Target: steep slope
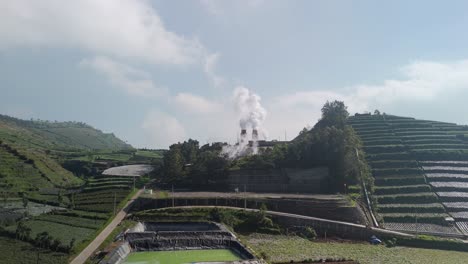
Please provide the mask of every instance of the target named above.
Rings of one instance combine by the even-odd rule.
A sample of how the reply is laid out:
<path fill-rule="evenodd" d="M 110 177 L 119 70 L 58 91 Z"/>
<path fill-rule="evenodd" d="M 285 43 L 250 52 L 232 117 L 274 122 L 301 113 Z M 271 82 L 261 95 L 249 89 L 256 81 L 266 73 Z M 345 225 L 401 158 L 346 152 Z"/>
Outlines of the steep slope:
<path fill-rule="evenodd" d="M 12 197 L 19 196 L 26 192 L 28 196 L 38 197 L 42 194 L 80 185 L 83 181 L 64 168 L 58 163 L 72 156 L 83 155 L 90 152 L 105 151 L 110 152 L 132 150 L 132 147 L 116 137 L 112 134 L 106 134 L 83 123 L 69 122 L 27 121 L 0 115 L 0 192 L 6 196 Z"/>
<path fill-rule="evenodd" d="M 364 143 L 366 156 L 375 178 L 375 194 L 378 204 L 378 211 L 384 222 L 384 226 L 391 229 L 414 232 L 435 234 L 440 233 L 447 235 L 459 236 L 468 234 L 464 228 L 467 224 L 468 207 L 464 201 L 468 201 L 468 190 L 462 182 L 464 178 L 468 178 L 468 144 L 464 136 L 468 133 L 468 127 L 449 123 L 386 115 L 356 115 L 348 120 Z M 455 218 L 457 225 L 453 225 L 448 217 Z"/>
<path fill-rule="evenodd" d="M 28 121 L 10 117 L 4 115 L 0 115 L 0 139 L 14 145 L 19 145 L 30 148 L 37 148 L 47 150 L 76 151 L 77 150 L 114 150 L 131 149 L 132 147 L 116 137 L 112 134 L 107 134 L 86 124 L 77 122 L 60 122 L 38 121 Z"/>

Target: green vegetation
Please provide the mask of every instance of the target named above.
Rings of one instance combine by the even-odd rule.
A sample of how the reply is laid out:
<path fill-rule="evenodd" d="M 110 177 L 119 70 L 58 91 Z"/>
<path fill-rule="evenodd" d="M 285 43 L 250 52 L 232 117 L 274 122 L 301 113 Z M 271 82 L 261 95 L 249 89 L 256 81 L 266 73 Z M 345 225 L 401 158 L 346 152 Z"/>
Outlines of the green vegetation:
<path fill-rule="evenodd" d="M 166 251 L 145 252 L 141 252 L 131 253 L 125 261 L 124 264 L 148 264 L 156 262 L 162 264 L 178 264 L 198 262 L 210 262 L 233 261 L 241 260 L 241 257 L 239 256 L 233 251 L 226 249 L 212 249 L 208 250 L 188 250 Z"/>
<path fill-rule="evenodd" d="M 86 124 L 79 122 L 54 122 L 38 120 L 33 120 L 29 121 L 18 119 L 3 115 L 0 115 L 0 138 L 7 142 L 13 143 L 18 146 L 23 146 L 28 148 L 48 150 L 65 151 L 86 150 L 101 149 L 112 150 L 129 149 L 132 147 L 116 137 L 112 134 L 106 134 Z"/>
<path fill-rule="evenodd" d="M 53 264 L 62 264 L 68 262 L 68 254 L 53 251 L 49 250 L 41 249 L 35 247 L 29 243 L 14 239 L 2 236 L 0 236 L 0 253 L 2 256 L 2 261 L 7 261 L 4 263 L 30 263 Z"/>
<path fill-rule="evenodd" d="M 453 124 L 380 114 L 357 114 L 346 121 L 354 127 L 364 143 L 364 149 L 375 180 L 375 189 L 376 199 L 381 217 L 390 226 L 397 226 L 390 223 L 433 223 L 443 226 L 449 225 L 444 218 L 449 216 L 447 210 L 439 202 L 463 202 L 468 200 L 467 196 L 459 195 L 467 190 L 464 185 L 466 164 L 457 161 L 465 161 L 468 157 L 468 145 L 465 140 L 466 127 Z M 439 162 L 444 161 L 449 161 L 444 164 Z"/>
<path fill-rule="evenodd" d="M 262 169 L 285 168 L 308 168 L 318 166 L 327 166 L 331 174 L 327 180 L 324 192 L 334 193 L 339 192 L 345 193 L 345 186 L 361 184 L 361 179 L 372 189 L 373 181 L 362 150 L 362 145 L 351 126 L 345 124 L 349 114 L 343 102 L 335 101 L 325 103 L 322 109 L 322 117 L 312 130 L 305 129 L 291 142 L 287 144 L 277 144 L 272 148 L 263 150 L 257 155 L 249 155 L 233 160 L 221 157 L 222 144 L 207 145 L 200 147 L 197 140 L 191 140 L 171 145 L 169 151 L 164 153 L 164 164 L 161 173 L 162 183 L 171 184 L 186 185 L 192 188 L 222 189 L 226 183 L 227 174 L 233 169 Z"/>
<path fill-rule="evenodd" d="M 403 247 L 387 247 L 383 245 L 374 246 L 364 242 L 363 243 L 355 242 L 348 243 L 340 241 L 311 241 L 307 239 L 295 236 L 258 234 L 252 234 L 240 237 L 240 239 L 257 252 L 267 256 L 272 263 L 290 263 L 291 261 L 298 262 L 310 259 L 316 261 L 327 259 L 330 260 L 347 260 L 351 259 L 363 264 L 370 263 L 413 263 L 417 264 L 436 263 L 465 263 L 468 257 L 468 253 L 462 252 Z"/>
<path fill-rule="evenodd" d="M 272 233 L 276 234 L 280 232 L 279 226 L 273 223 L 270 217 L 266 216 L 266 206 L 262 205 L 260 210 L 256 212 L 223 208 L 174 208 L 156 209 L 137 212 L 132 216 L 136 219 L 144 221 L 152 221 L 156 220 L 161 221 L 212 221 L 222 223 L 230 227 L 237 232 L 257 232 Z"/>

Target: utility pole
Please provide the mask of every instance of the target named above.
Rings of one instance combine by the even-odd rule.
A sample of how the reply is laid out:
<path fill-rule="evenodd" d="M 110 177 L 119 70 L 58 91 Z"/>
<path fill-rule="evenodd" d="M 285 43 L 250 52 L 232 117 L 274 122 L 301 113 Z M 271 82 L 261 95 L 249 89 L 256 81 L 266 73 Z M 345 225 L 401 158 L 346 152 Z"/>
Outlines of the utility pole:
<path fill-rule="evenodd" d="M 174 196 L 174 187 L 172 184 L 172 195 L 171 193 L 172 199 L 172 207 L 176 206 L 175 205 Z"/>
<path fill-rule="evenodd" d="M 246 184 L 244 184 L 244 209 L 246 209 Z"/>
<path fill-rule="evenodd" d="M 114 190 L 114 217 L 116 213 L 116 193 Z"/>
<path fill-rule="evenodd" d="M 135 176 L 133 176 L 133 191 L 135 191 Z"/>

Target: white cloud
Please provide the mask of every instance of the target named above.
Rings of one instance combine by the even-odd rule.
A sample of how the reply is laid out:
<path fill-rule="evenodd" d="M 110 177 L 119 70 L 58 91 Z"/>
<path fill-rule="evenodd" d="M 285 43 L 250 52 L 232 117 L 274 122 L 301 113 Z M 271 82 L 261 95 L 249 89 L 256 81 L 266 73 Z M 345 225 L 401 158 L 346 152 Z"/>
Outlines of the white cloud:
<path fill-rule="evenodd" d="M 443 97 L 449 92 L 456 92 L 468 89 L 468 59 L 449 63 L 439 63 L 427 61 L 423 61 L 415 62 L 405 66 L 400 69 L 404 77 L 400 80 L 392 79 L 383 81 L 381 85 L 358 85 L 346 88 L 339 91 L 329 91 L 325 90 L 311 91 L 302 91 L 286 95 L 276 98 L 277 102 L 285 107 L 297 106 L 302 104 L 318 106 L 322 105 L 327 100 L 342 100 L 348 105 L 351 111 L 369 111 L 374 108 L 381 107 L 400 102 L 431 102 Z"/>
<path fill-rule="evenodd" d="M 204 71 L 206 75 L 214 87 L 218 87 L 222 86 L 225 81 L 223 78 L 216 74 L 215 70 L 220 56 L 219 53 L 214 53 L 207 55 L 205 58 L 204 67 Z"/>
<path fill-rule="evenodd" d="M 271 114 L 265 125 L 270 131 L 274 131 L 273 138 L 278 137 L 282 138 L 285 130 L 293 138 L 305 125 L 313 125 L 321 117 L 320 109 L 326 101 L 337 100 L 344 101 L 350 113 L 388 109 L 395 109 L 398 105 L 416 106 L 420 104 L 436 106 L 439 100 L 453 101 L 464 92 L 468 92 L 468 59 L 453 62 L 441 63 L 426 61 L 414 62 L 400 68 L 403 78 L 386 80 L 380 84 L 374 85 L 361 84 L 333 91 L 327 90 L 301 91 L 289 93 L 275 98 L 266 106 Z M 407 116 L 412 114 L 406 112 Z"/>
<path fill-rule="evenodd" d="M 105 55 L 126 58 L 132 58 L 156 64 L 171 64 L 180 65 L 196 63 L 202 60 L 205 52 L 203 46 L 195 39 L 182 36 L 168 30 L 159 16 L 148 1 L 142 0 L 88 0 L 72 1 L 50 0 L 15 0 L 13 1 L 0 1 L 0 49 L 21 46 L 42 46 L 49 47 L 62 46 L 82 49 Z"/>
<path fill-rule="evenodd" d="M 155 110 L 149 111 L 144 120 L 141 127 L 145 133 L 146 139 L 146 146 L 153 148 L 168 148 L 172 144 L 186 140 L 186 135 L 185 128 L 179 120 L 172 116 L 168 114 Z"/>
<path fill-rule="evenodd" d="M 122 89 L 132 95 L 150 97 L 166 95 L 168 89 L 156 87 L 152 80 L 150 78 L 147 72 L 134 68 L 106 57 L 99 56 L 94 58 L 82 60 L 79 64 L 82 67 L 90 68 L 107 78 L 111 84 Z"/>
<path fill-rule="evenodd" d="M 199 0 L 199 1 L 202 6 L 207 12 L 212 14 L 215 15 L 221 15 L 225 13 L 227 11 L 231 11 L 236 7 L 240 9 L 249 8 L 255 8 L 260 6 L 266 1 L 262 0 L 244 0 L 232 1 L 210 0 Z"/>
<path fill-rule="evenodd" d="M 203 114 L 213 113 L 221 110 L 222 107 L 220 103 L 209 100 L 201 96 L 196 95 L 188 93 L 178 93 L 173 99 L 176 104 L 181 108 L 188 112 L 193 112 Z"/>

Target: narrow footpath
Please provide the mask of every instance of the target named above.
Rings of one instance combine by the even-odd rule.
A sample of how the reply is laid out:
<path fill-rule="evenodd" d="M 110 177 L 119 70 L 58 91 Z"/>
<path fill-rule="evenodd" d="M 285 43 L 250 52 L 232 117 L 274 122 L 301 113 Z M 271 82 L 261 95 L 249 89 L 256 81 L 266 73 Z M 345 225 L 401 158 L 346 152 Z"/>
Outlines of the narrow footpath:
<path fill-rule="evenodd" d="M 134 201 L 144 190 L 139 190 L 127 203 L 117 214 L 110 224 L 108 224 L 105 228 L 86 248 L 77 256 L 69 263 L 74 264 L 83 264 L 98 248 L 117 226 L 126 216 L 127 214 L 125 210 L 131 207 Z"/>

